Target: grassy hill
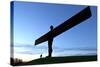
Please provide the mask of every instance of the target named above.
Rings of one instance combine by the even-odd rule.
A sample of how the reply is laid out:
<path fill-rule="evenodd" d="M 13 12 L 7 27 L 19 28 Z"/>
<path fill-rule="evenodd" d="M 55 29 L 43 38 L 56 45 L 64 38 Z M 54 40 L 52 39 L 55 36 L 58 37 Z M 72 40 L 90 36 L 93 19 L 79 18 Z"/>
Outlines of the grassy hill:
<path fill-rule="evenodd" d="M 56 57 L 46 58 L 48 57 L 44 58 L 41 58 L 33 60 L 32 61 L 20 64 L 18 65 L 37 65 L 44 64 L 48 64 L 61 63 L 65 63 L 74 62 L 78 62 L 91 61 L 97 61 L 97 55 L 92 55 L 88 56 L 70 56 L 60 57 Z"/>

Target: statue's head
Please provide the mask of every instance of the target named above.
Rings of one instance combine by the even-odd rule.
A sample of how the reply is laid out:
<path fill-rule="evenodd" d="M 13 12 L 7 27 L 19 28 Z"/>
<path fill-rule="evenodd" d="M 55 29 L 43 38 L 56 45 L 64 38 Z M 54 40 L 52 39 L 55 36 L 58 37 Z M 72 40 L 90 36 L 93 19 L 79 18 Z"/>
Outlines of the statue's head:
<path fill-rule="evenodd" d="M 51 24 L 50 29 L 53 30 L 53 26 Z"/>

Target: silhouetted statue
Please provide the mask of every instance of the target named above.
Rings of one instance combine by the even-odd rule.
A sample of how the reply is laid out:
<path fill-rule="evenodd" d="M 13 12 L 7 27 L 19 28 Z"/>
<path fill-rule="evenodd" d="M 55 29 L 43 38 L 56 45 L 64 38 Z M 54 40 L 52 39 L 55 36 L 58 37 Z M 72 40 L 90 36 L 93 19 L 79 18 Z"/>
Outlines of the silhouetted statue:
<path fill-rule="evenodd" d="M 53 26 L 52 25 L 50 26 L 51 30 L 37 39 L 35 41 L 35 45 L 37 45 L 46 41 L 48 41 L 48 56 L 46 57 L 51 57 L 52 55 L 52 50 L 53 52 L 52 48 L 53 38 L 55 38 L 57 36 L 70 29 L 84 21 L 90 18 L 92 15 L 90 7 L 89 6 L 87 7 L 78 13 L 67 20 L 65 21 L 61 24 L 53 29 Z M 50 33 L 50 31 L 51 31 L 51 32 Z"/>
<path fill-rule="evenodd" d="M 42 54 L 41 53 L 40 58 L 42 58 Z"/>
<path fill-rule="evenodd" d="M 53 52 L 52 46 L 53 40 L 52 33 L 49 34 L 48 45 L 48 57 L 51 57 L 52 55 L 52 50 Z M 50 31 L 52 31 L 53 30 L 53 26 L 51 25 L 50 27 Z"/>

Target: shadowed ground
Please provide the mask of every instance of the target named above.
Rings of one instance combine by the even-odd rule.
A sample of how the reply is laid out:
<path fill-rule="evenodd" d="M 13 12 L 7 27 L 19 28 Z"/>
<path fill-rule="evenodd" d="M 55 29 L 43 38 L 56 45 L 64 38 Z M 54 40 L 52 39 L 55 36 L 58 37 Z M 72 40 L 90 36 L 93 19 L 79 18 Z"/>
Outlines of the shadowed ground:
<path fill-rule="evenodd" d="M 61 57 L 57 57 L 45 58 L 41 58 L 33 60 L 29 62 L 18 64 L 19 65 L 37 65 L 44 64 L 48 64 L 61 63 L 65 63 L 74 62 L 78 62 L 91 61 L 97 61 L 97 55 L 92 55 L 88 56 L 69 56 Z"/>

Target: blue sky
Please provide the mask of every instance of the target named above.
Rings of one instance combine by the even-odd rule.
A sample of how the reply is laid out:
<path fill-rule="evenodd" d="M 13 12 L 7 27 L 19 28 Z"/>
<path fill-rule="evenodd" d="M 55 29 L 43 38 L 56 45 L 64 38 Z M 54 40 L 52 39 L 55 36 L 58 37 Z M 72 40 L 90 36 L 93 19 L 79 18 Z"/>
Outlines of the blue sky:
<path fill-rule="evenodd" d="M 66 20 L 68 19 L 85 8 L 87 6 L 80 5 L 76 5 L 58 4 L 41 3 L 31 2 L 23 2 L 15 1 L 14 4 L 14 17 L 13 15 L 14 23 L 13 21 L 14 25 L 14 49 L 15 47 L 14 51 L 15 53 L 31 55 L 40 54 L 42 53 L 47 55 L 47 42 L 42 43 L 36 46 L 34 46 L 34 44 L 35 40 L 49 31 L 50 30 L 49 28 L 51 24 L 52 26 L 53 24 L 54 28 L 62 23 Z M 74 27 L 60 35 L 55 38 L 54 37 L 53 46 L 53 56 L 54 56 L 73 55 L 94 54 L 96 54 L 97 46 L 97 29 L 96 31 L 97 25 L 97 10 L 96 6 L 91 6 L 91 10 L 92 14 L 91 18 Z"/>

